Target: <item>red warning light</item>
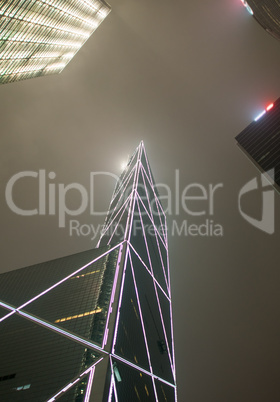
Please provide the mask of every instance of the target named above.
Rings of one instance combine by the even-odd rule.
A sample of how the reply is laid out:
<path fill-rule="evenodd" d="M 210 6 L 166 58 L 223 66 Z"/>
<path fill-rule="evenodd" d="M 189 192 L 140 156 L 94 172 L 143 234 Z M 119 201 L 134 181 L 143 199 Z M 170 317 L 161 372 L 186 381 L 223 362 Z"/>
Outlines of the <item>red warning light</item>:
<path fill-rule="evenodd" d="M 266 111 L 268 111 L 273 108 L 274 104 L 272 103 L 268 105 L 266 109 Z"/>

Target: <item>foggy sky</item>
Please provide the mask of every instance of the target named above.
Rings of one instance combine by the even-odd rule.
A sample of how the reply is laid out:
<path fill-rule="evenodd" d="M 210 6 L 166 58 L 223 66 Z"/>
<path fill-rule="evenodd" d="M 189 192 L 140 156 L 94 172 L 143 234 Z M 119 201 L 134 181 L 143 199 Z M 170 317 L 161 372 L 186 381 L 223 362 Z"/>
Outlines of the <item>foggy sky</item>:
<path fill-rule="evenodd" d="M 56 178 L 46 183 L 79 183 L 89 189 L 90 172 L 109 172 L 120 174 L 121 164 L 143 139 L 156 182 L 168 185 L 172 190 L 172 214 L 167 217 L 170 230 L 174 223 L 202 224 L 208 219 L 223 226 L 223 236 L 169 236 L 169 243 L 178 388 L 178 400 L 182 402 L 276 402 L 280 401 L 279 378 L 280 351 L 279 296 L 280 273 L 278 263 L 280 198 L 275 196 L 275 233 L 269 236 L 244 220 L 238 210 L 238 195 L 241 188 L 259 173 L 236 146 L 234 138 L 269 103 L 279 97 L 280 43 L 266 33 L 249 14 L 239 0 L 206 2 L 111 0 L 112 12 L 60 75 L 44 77 L 0 86 L 1 154 L 1 272 L 11 270 L 96 247 L 96 241 L 87 236 L 70 236 L 69 227 L 59 228 L 57 216 L 18 216 L 7 207 L 4 194 L 7 182 L 15 174 L 22 171 L 37 171 L 55 172 Z M 207 200 L 188 205 L 196 212 L 207 210 L 204 216 L 191 216 L 182 209 L 175 215 L 174 185 L 176 168 L 180 175 L 180 192 L 191 183 L 198 183 L 208 189 L 210 184 L 223 184 L 214 195 L 214 214 L 209 216 Z M 14 197 L 22 208 L 32 209 L 38 206 L 37 181 L 31 178 L 20 182 L 15 191 Z M 105 180 L 98 183 L 96 194 L 96 207 L 105 211 L 109 203 L 114 183 Z M 261 192 L 255 191 L 243 203 L 244 211 L 257 219 L 261 218 Z M 104 217 L 91 217 L 88 210 L 77 218 L 82 224 L 103 223 Z M 74 196 L 68 206 L 76 208 L 80 200 Z"/>

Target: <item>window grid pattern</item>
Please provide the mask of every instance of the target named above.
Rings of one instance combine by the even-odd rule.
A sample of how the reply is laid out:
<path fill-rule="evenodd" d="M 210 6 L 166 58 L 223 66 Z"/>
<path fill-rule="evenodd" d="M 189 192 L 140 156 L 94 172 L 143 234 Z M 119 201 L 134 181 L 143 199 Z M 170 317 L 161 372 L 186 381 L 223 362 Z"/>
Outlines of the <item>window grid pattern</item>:
<path fill-rule="evenodd" d="M 60 73 L 90 36 L 109 13 L 110 7 L 102 0 L 82 0 L 78 1 L 70 0 L 66 2 L 59 0 L 7 0 L 0 7 L 0 83 L 5 83 L 53 73 Z"/>
<path fill-rule="evenodd" d="M 277 39 L 280 40 L 280 4 L 279 0 L 261 0 L 263 1 L 255 0 L 247 0 L 247 2 L 251 8 L 253 12 L 255 18 L 263 27 L 269 33 Z"/>

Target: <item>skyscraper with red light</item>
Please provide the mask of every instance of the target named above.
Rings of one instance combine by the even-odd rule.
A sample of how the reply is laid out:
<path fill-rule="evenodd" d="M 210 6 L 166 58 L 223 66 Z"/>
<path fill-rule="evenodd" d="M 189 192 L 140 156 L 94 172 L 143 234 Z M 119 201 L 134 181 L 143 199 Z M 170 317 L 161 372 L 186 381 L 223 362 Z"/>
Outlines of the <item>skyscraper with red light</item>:
<path fill-rule="evenodd" d="M 255 0 L 241 0 L 244 5 L 250 13 L 256 20 L 266 31 L 280 41 L 280 4 L 278 0 L 261 0 L 263 1 Z"/>
<path fill-rule="evenodd" d="M 116 185 L 98 248 L 77 254 L 0 275 L 0 399 L 7 401 L 62 401 L 81 402 L 130 401 L 177 402 L 172 320 L 171 293 L 166 226 L 166 218 L 157 194 L 143 143 L 141 143 L 130 160 Z"/>
<path fill-rule="evenodd" d="M 240 148 L 258 168 L 262 172 L 266 172 L 275 188 L 278 192 L 280 189 L 280 97 L 275 102 L 270 104 L 257 116 L 255 120 L 240 133 L 235 137 Z"/>

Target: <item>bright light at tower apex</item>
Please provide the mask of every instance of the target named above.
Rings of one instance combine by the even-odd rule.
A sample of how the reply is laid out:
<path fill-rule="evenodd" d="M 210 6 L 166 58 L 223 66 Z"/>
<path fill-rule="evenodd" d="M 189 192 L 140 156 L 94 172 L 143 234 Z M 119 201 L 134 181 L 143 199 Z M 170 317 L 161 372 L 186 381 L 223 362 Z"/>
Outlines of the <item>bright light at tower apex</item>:
<path fill-rule="evenodd" d="M 123 171 L 126 167 L 127 165 L 127 162 L 123 161 L 121 164 L 121 168 Z"/>

